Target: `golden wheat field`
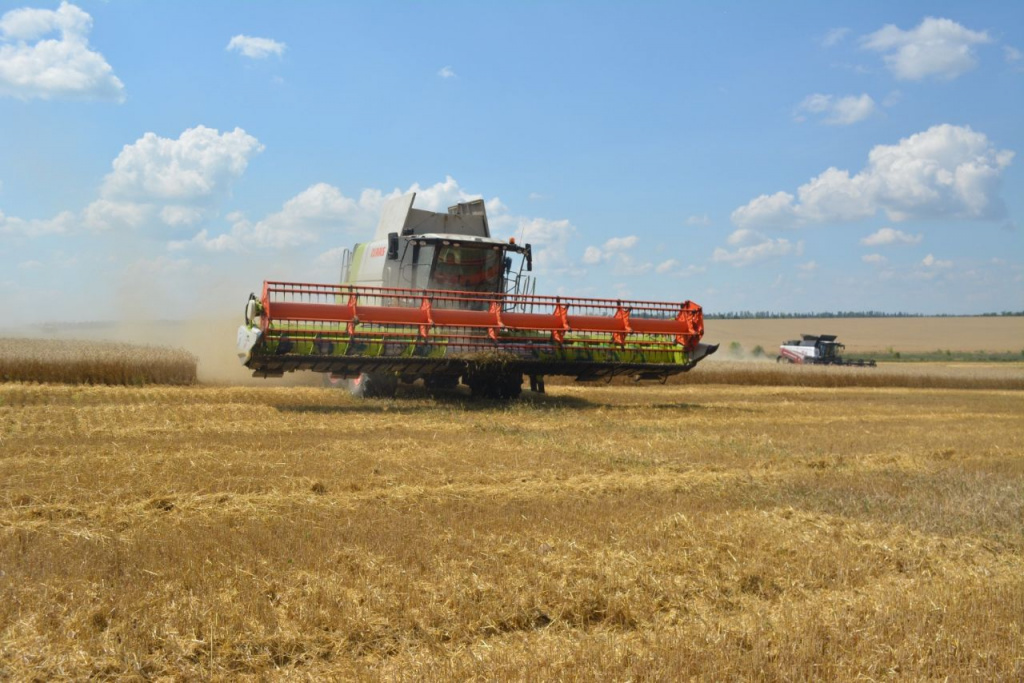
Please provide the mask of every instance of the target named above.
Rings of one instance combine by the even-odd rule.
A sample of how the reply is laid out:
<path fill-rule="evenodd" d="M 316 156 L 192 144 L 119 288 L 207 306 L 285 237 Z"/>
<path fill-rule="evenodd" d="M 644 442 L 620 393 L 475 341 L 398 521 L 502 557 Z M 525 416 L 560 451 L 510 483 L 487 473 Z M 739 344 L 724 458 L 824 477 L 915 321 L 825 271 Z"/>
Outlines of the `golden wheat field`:
<path fill-rule="evenodd" d="M 307 387 L 121 387 L 6 383 L 0 394 L 0 679 L 106 678 L 492 680 L 779 680 L 866 679 L 1021 680 L 1024 670 L 1024 392 L 982 388 L 751 386 L 729 385 L 549 386 L 549 393 L 506 404 L 407 392 L 397 400 L 360 402 L 343 392 Z"/>
<path fill-rule="evenodd" d="M 53 382 L 75 384 L 104 384 L 127 385 L 160 384 L 179 385 L 196 383 L 198 358 L 190 352 L 180 349 L 110 341 L 68 340 L 0 337 L 0 382 L 15 381 Z"/>

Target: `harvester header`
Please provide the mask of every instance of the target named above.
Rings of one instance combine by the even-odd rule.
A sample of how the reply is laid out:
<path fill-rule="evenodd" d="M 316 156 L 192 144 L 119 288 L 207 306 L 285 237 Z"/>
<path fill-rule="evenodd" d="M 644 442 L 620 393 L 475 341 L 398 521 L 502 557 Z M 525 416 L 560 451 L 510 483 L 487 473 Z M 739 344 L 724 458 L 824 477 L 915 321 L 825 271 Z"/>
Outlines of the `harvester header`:
<path fill-rule="evenodd" d="M 445 215 L 411 209 L 413 194 L 385 205 L 375 242 L 359 244 L 343 260 L 342 284 L 265 282 L 260 296 L 251 295 L 238 339 L 239 358 L 257 376 L 270 377 L 296 370 L 310 370 L 334 379 L 351 379 L 351 389 L 362 395 L 391 395 L 399 382 L 423 379 L 429 387 L 450 388 L 462 381 L 477 394 L 506 398 L 518 395 L 524 374 L 530 377 L 532 388 L 542 391 L 544 375 L 567 375 L 583 381 L 628 374 L 640 379 L 662 379 L 686 371 L 718 348 L 701 343 L 703 324 L 702 308 L 689 300 L 675 303 L 533 295 L 531 245 L 491 238 L 482 200 L 454 206 Z"/>

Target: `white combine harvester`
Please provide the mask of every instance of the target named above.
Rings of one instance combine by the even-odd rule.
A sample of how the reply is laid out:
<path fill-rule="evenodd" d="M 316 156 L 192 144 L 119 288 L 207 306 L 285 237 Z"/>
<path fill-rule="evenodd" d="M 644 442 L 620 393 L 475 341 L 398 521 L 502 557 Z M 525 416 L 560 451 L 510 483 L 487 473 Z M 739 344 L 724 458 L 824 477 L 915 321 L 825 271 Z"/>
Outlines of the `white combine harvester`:
<path fill-rule="evenodd" d="M 838 343 L 836 335 L 810 335 L 804 334 L 800 340 L 789 340 L 780 346 L 780 354 L 777 358 L 777 362 L 786 362 L 794 364 L 817 365 L 830 365 L 868 367 L 875 367 L 877 363 L 873 360 L 857 359 L 847 359 L 841 355 L 841 351 L 845 349 L 845 345 Z"/>

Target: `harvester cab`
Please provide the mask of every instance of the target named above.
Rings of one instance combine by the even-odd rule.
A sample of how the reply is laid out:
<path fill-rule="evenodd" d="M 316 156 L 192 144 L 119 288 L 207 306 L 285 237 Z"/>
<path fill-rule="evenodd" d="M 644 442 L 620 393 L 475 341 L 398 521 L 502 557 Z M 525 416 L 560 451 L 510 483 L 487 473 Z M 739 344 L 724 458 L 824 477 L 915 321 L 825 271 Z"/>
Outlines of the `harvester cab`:
<path fill-rule="evenodd" d="M 530 376 L 532 389 L 543 391 L 545 375 L 570 375 L 581 381 L 630 375 L 638 379 L 660 379 L 689 370 L 719 347 L 702 343 L 703 319 L 701 307 L 690 301 L 675 303 L 536 296 L 531 246 L 492 237 L 483 200 L 460 203 L 441 213 L 413 208 L 414 192 L 386 202 L 373 239 L 343 253 L 340 284 L 264 282 L 262 294 L 251 294 L 238 335 L 238 356 L 255 376 L 272 377 L 298 369 L 324 373 L 326 382 L 346 382 L 354 394 L 362 396 L 392 396 L 399 383 L 421 380 L 431 389 L 454 388 L 461 381 L 476 395 L 503 399 L 519 396 L 524 375 Z"/>
<path fill-rule="evenodd" d="M 449 208 L 446 215 L 412 208 L 415 192 L 393 199 L 386 203 L 373 241 L 355 245 L 354 250 L 343 253 L 341 283 L 354 285 L 496 294 L 527 294 L 533 279 L 525 273 L 532 271 L 532 251 L 530 245 L 492 238 L 483 200 L 460 203 Z M 480 297 L 478 301 L 461 303 L 477 309 L 483 307 L 488 297 Z"/>

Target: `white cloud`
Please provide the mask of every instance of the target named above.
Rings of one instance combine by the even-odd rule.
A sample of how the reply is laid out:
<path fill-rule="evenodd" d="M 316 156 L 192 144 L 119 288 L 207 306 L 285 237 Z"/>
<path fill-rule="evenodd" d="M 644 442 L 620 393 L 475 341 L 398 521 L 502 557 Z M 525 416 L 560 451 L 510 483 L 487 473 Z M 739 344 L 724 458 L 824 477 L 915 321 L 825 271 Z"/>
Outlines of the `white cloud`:
<path fill-rule="evenodd" d="M 819 265 L 813 260 L 796 266 L 798 269 L 806 273 L 811 273 L 819 269 Z"/>
<path fill-rule="evenodd" d="M 588 246 L 585 251 L 583 259 L 584 263 L 592 265 L 602 262 L 609 262 L 618 256 L 617 263 L 625 258 L 622 264 L 627 270 L 635 266 L 633 262 L 625 253 L 636 245 L 638 241 L 638 237 L 634 235 L 623 237 L 613 237 L 606 241 L 603 247 Z"/>
<path fill-rule="evenodd" d="M 737 248 L 732 251 L 722 248 L 716 248 L 712 255 L 712 262 L 730 264 L 736 267 L 743 267 L 774 259 L 794 253 L 799 254 L 802 250 L 802 244 L 795 245 L 785 239 L 773 239 L 754 231 L 746 229 L 740 229 L 733 232 L 727 239 L 727 244 Z"/>
<path fill-rule="evenodd" d="M 113 170 L 104 178 L 99 197 L 82 212 L 82 223 L 92 230 L 114 230 L 136 228 L 152 223 L 161 223 L 174 227 L 195 225 L 210 215 L 216 204 L 228 195 L 233 184 L 244 172 L 251 157 L 264 149 L 258 140 L 239 128 L 225 134 L 201 125 L 183 132 L 178 139 L 162 138 L 151 132 L 124 148 L 112 163 Z"/>
<path fill-rule="evenodd" d="M 160 202 L 179 205 L 200 202 L 226 194 L 234 181 L 244 173 L 250 158 L 264 149 L 258 140 L 240 128 L 224 133 L 201 125 L 186 130 L 176 139 L 163 138 L 150 131 L 131 145 L 126 145 L 113 163 L 113 171 L 105 177 L 101 191 L 103 197 L 110 200 Z"/>
<path fill-rule="evenodd" d="M 659 274 L 666 274 L 675 270 L 679 265 L 679 261 L 675 259 L 670 259 L 658 264 L 655 268 L 655 272 Z"/>
<path fill-rule="evenodd" d="M 126 145 L 112 164 L 113 170 L 104 178 L 99 197 L 78 213 L 65 212 L 50 220 L 25 220 L 0 216 L 0 233 L 14 233 L 29 237 L 70 233 L 81 227 L 96 231 L 117 231 L 162 224 L 174 227 L 195 225 L 213 213 L 217 203 L 229 194 L 232 185 L 245 170 L 250 157 L 264 148 L 257 140 L 240 129 L 224 134 L 209 128 L 200 126 L 186 130 L 176 141 L 148 133 L 131 145 Z"/>
<path fill-rule="evenodd" d="M 832 47 L 841 43 L 850 32 L 849 28 L 842 27 L 829 30 L 822 38 L 820 42 L 823 47 Z"/>
<path fill-rule="evenodd" d="M 0 94 L 23 99 L 71 99 L 124 101 L 124 87 L 102 55 L 89 47 L 88 36 L 93 24 L 91 16 L 76 6 L 63 1 L 57 10 L 24 8 L 12 10 L 0 17 Z"/>
<path fill-rule="evenodd" d="M 569 242 L 576 236 L 576 229 L 567 218 L 555 220 L 538 217 L 528 217 L 503 214 L 492 217 L 488 217 L 494 236 L 503 238 L 516 237 L 517 241 L 533 245 L 534 261 L 548 273 L 560 273 L 575 272 L 576 268 L 568 255 Z"/>
<path fill-rule="evenodd" d="M 935 258 L 933 254 L 930 253 L 925 256 L 921 263 L 926 267 L 940 269 L 950 268 L 953 266 L 953 262 L 948 260 L 939 260 Z"/>
<path fill-rule="evenodd" d="M 704 227 L 710 226 L 712 222 L 708 214 L 704 213 L 699 215 L 695 214 L 688 217 L 685 221 L 686 225 Z"/>
<path fill-rule="evenodd" d="M 437 212 L 444 212 L 449 207 L 457 203 L 471 201 L 484 198 L 479 194 L 473 194 L 465 192 L 456 180 L 450 176 L 446 176 L 445 180 L 430 186 L 424 187 L 415 182 L 406 192 L 417 192 L 415 203 L 416 208 Z M 503 207 L 498 198 L 494 198 L 486 203 L 489 211 L 495 208 Z M 398 190 L 393 190 L 392 195 L 399 194 Z"/>
<path fill-rule="evenodd" d="M 367 191 L 357 200 L 344 196 L 337 188 L 325 183 L 319 183 L 308 188 L 285 202 L 281 210 L 255 222 L 248 219 L 241 213 L 233 213 L 227 217 L 233 223 L 230 233 L 212 236 L 204 229 L 190 240 L 171 243 L 171 248 L 178 249 L 191 245 L 210 251 L 239 251 L 249 249 L 293 247 L 318 241 L 320 232 L 335 230 L 340 233 L 352 231 L 356 227 L 371 231 L 371 217 L 378 211 L 383 200 L 381 192 Z"/>
<path fill-rule="evenodd" d="M 830 94 L 814 94 L 805 98 L 797 107 L 797 111 L 823 115 L 822 122 L 832 125 L 849 125 L 862 121 L 875 113 L 877 109 L 875 101 L 868 95 L 838 97 Z M 796 120 L 801 121 L 806 117 L 799 113 Z"/>
<path fill-rule="evenodd" d="M 138 228 L 150 220 L 155 212 L 153 205 L 124 201 L 113 201 L 106 199 L 97 199 L 88 206 L 82 213 L 82 221 L 86 228 L 97 231 L 120 230 Z"/>
<path fill-rule="evenodd" d="M 740 228 L 797 227 L 804 225 L 851 221 L 869 217 L 881 210 L 896 221 L 914 218 L 966 218 L 996 220 L 1005 215 L 1005 208 L 999 194 L 1001 175 L 1014 158 L 1014 151 L 996 149 L 984 135 L 966 127 L 942 124 L 903 139 L 896 145 L 878 145 L 870 151 L 867 168 L 852 177 L 848 171 L 830 168 L 798 189 L 797 196 L 784 192 L 760 196 L 732 212 L 732 221 Z"/>
<path fill-rule="evenodd" d="M 443 66 L 437 73 L 438 76 L 444 79 L 448 79 L 457 77 L 457 75 L 454 71 L 451 66 Z"/>
<path fill-rule="evenodd" d="M 910 245 L 915 245 L 921 243 L 923 239 L 923 234 L 912 235 L 889 227 L 884 227 L 860 240 L 860 244 L 868 246 L 882 246 L 899 244 Z"/>
<path fill-rule="evenodd" d="M 972 46 L 992 42 L 987 33 L 970 30 L 950 19 L 927 17 L 916 28 L 905 31 L 891 24 L 863 38 L 860 42 L 864 48 L 883 53 L 883 58 L 887 66 L 899 80 L 919 80 L 929 77 L 952 79 L 976 67 L 977 59 Z"/>
<path fill-rule="evenodd" d="M 654 269 L 654 265 L 649 262 L 642 262 L 638 261 L 631 255 L 627 253 L 617 253 L 612 263 L 612 272 L 618 275 L 634 276 L 649 272 Z"/>
<path fill-rule="evenodd" d="M 285 43 L 266 38 L 246 36 L 241 34 L 232 37 L 225 49 L 229 51 L 235 51 L 246 57 L 253 59 L 265 59 L 271 55 L 275 55 L 280 58 L 287 47 Z"/>
<path fill-rule="evenodd" d="M 702 274 L 706 272 L 706 268 L 703 266 L 690 265 L 683 267 L 681 263 L 676 259 L 669 259 L 656 265 L 653 269 L 656 274 L 664 277 L 681 278 L 687 278 Z"/>
<path fill-rule="evenodd" d="M 887 262 L 887 258 L 882 255 L 877 253 L 871 253 L 873 254 L 862 255 L 861 260 L 866 263 L 878 266 L 883 265 Z"/>
<path fill-rule="evenodd" d="M 605 252 L 622 252 L 633 248 L 638 243 L 638 237 L 634 235 L 623 237 L 614 237 L 605 242 L 604 248 Z"/>
<path fill-rule="evenodd" d="M 160 212 L 160 217 L 163 222 L 170 226 L 186 226 L 195 224 L 201 221 L 205 215 L 203 211 L 194 207 L 175 205 L 169 205 L 164 207 Z"/>
<path fill-rule="evenodd" d="M 443 181 L 426 187 L 416 183 L 404 192 L 398 189 L 387 192 L 377 189 L 364 189 L 358 198 L 347 197 L 337 188 L 325 183 L 315 184 L 285 202 L 280 210 L 259 220 L 251 220 L 238 211 L 227 216 L 232 225 L 228 233 L 214 234 L 208 229 L 201 230 L 191 239 L 172 242 L 168 246 L 173 250 L 196 248 L 212 251 L 244 251 L 252 249 L 279 249 L 319 242 L 323 234 L 340 243 L 353 234 L 364 239 L 371 235 L 385 200 L 409 192 L 417 192 L 415 208 L 442 212 L 455 203 L 480 199 L 481 195 L 466 193 L 450 175 Z M 533 245 L 535 262 L 547 265 L 549 271 L 571 268 L 571 261 L 566 254 L 568 243 L 576 230 L 568 221 L 511 215 L 498 197 L 486 201 L 492 234 L 501 238 L 515 237 Z"/>
<path fill-rule="evenodd" d="M 27 220 L 19 218 L 6 216 L 0 210 L 0 235 L 13 235 L 31 238 L 52 235 L 66 234 L 74 231 L 77 224 L 77 220 L 74 214 L 68 211 L 62 212 L 51 219 L 33 220 Z"/>
<path fill-rule="evenodd" d="M 772 195 L 761 195 L 750 201 L 747 205 L 737 208 L 731 215 L 732 222 L 738 226 L 753 226 L 763 228 L 776 228 L 795 227 L 800 223 L 794 204 L 795 196 L 782 190 Z"/>

